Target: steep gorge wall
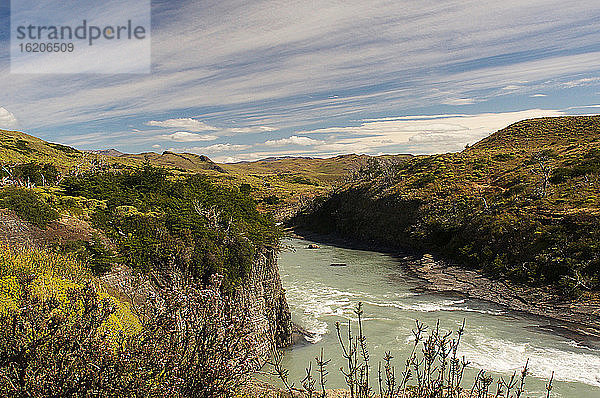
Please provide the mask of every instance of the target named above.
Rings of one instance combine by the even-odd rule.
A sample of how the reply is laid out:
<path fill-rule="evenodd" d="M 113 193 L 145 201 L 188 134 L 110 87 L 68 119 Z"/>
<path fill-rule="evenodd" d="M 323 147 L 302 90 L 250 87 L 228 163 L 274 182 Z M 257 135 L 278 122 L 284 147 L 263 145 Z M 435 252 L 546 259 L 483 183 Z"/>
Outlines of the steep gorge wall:
<path fill-rule="evenodd" d="M 262 362 L 268 360 L 271 352 L 275 347 L 280 348 L 286 347 L 292 344 L 292 329 L 291 316 L 279 275 L 276 252 L 272 249 L 264 249 L 256 256 L 252 267 L 249 273 L 232 294 L 232 298 L 239 317 L 247 319 L 247 324 L 250 328 L 255 350 Z M 133 273 L 128 267 L 121 266 L 115 268 L 108 274 L 101 278 L 108 287 L 114 289 L 114 293 L 123 295 L 129 300 L 135 300 L 140 306 L 144 303 L 149 294 L 158 294 L 149 278 L 141 278 Z"/>
<path fill-rule="evenodd" d="M 245 281 L 235 290 L 234 299 L 238 305 L 238 309 L 247 316 L 255 339 L 257 352 L 263 361 L 268 359 L 269 354 L 274 347 L 282 348 L 292 344 L 292 327 L 291 316 L 282 285 L 278 269 L 276 252 L 272 249 L 266 249 L 258 254 L 251 270 Z"/>
<path fill-rule="evenodd" d="M 259 252 L 247 277 L 234 292 L 233 297 L 240 315 L 247 316 L 255 342 L 255 347 L 261 359 L 266 360 L 274 346 L 281 348 L 292 344 L 292 329 L 291 316 L 282 286 L 277 263 L 277 255 L 274 249 L 264 249 Z M 60 240 L 66 241 L 80 239 L 90 239 L 95 231 L 87 223 L 72 219 L 64 219 L 54 222 L 45 230 L 40 229 L 21 219 L 12 211 L 0 208 L 0 243 L 16 249 L 27 247 L 42 249 L 50 243 Z M 101 277 L 106 289 L 116 296 L 140 305 L 144 304 L 148 296 L 159 294 L 151 279 L 137 274 L 124 265 L 117 265 L 107 274 Z"/>

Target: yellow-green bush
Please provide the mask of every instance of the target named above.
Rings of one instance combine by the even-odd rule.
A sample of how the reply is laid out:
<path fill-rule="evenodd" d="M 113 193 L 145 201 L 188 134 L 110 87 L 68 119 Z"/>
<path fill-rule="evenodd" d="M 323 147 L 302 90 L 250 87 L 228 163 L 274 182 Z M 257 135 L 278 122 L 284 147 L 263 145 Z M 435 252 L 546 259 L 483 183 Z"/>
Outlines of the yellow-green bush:
<path fill-rule="evenodd" d="M 99 280 L 93 277 L 78 261 L 71 257 L 50 252 L 30 249 L 17 252 L 7 247 L 1 247 L 0 252 L 0 314 L 6 314 L 19 308 L 19 303 L 27 283 L 30 291 L 41 299 L 53 299 L 59 301 L 61 310 L 66 308 L 69 292 L 73 289 L 80 288 L 90 281 L 95 285 L 100 299 L 111 298 L 116 310 L 109 318 L 103 326 L 111 331 L 117 332 L 121 331 L 130 334 L 137 334 L 141 329 L 141 325 L 138 319 L 132 312 L 129 305 L 109 295 L 103 288 Z"/>

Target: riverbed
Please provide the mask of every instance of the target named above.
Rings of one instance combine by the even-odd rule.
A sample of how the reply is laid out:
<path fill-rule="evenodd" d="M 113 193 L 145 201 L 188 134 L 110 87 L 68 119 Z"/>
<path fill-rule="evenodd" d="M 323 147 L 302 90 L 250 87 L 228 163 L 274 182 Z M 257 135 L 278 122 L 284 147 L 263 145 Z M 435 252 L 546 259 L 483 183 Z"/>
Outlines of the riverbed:
<path fill-rule="evenodd" d="M 344 248 L 318 243 L 319 249 L 309 249 L 310 241 L 298 239 L 285 239 L 284 244 L 288 247 L 280 254 L 279 268 L 293 320 L 313 335 L 310 342 L 294 346 L 284 354 L 284 365 L 290 370 L 290 377 L 298 386 L 308 365 L 324 349 L 325 357 L 330 360 L 327 388 L 344 388 L 344 379 L 338 368 L 343 365 L 335 328 L 336 321 L 346 325 L 349 320 L 355 321 L 354 308 L 359 301 L 364 305 L 364 325 L 373 364 L 382 359 L 386 351 L 392 351 L 397 369 L 401 369 L 412 348 L 411 332 L 417 319 L 433 327 L 439 319 L 442 330 L 456 330 L 466 319 L 466 331 L 459 351 L 470 363 L 466 373 L 465 386 L 472 381 L 479 369 L 484 369 L 495 377 L 510 377 L 514 371 L 519 372 L 529 358 L 530 375 L 526 384 L 531 397 L 545 396 L 545 385 L 554 370 L 553 397 L 569 398 L 600 397 L 600 351 L 584 346 L 541 327 L 543 323 L 536 317 L 510 311 L 498 305 L 457 296 L 419 290 L 420 281 L 410 275 L 400 259 L 387 254 Z M 331 264 L 345 264 L 345 266 L 331 266 Z"/>

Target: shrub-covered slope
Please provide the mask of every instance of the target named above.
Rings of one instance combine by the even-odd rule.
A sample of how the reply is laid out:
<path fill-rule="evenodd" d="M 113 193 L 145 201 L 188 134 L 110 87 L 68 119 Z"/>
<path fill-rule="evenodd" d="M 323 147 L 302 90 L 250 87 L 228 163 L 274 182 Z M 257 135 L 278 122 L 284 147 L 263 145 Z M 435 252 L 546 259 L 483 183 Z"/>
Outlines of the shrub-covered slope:
<path fill-rule="evenodd" d="M 482 270 L 489 274 L 532 284 L 555 284 L 570 293 L 599 289 L 600 280 L 600 116 L 533 119 L 518 122 L 492 135 L 459 153 L 415 157 L 394 165 L 378 165 L 374 163 L 362 172 L 363 177 L 317 202 L 292 221 L 300 227 L 320 232 L 335 233 L 351 238 L 391 247 L 434 251 L 463 265 Z"/>
<path fill-rule="evenodd" d="M 117 253 L 123 262 L 132 268 L 145 272 L 170 266 L 174 264 L 190 275 L 208 282 L 209 276 L 216 272 L 226 275 L 226 282 L 234 284 L 246 275 L 259 249 L 265 246 L 277 246 L 279 233 L 270 215 L 258 213 L 253 199 L 247 194 L 235 188 L 231 189 L 220 187 L 209 182 L 205 176 L 197 175 L 177 179 L 162 169 L 146 166 L 136 171 L 117 173 L 107 172 L 86 174 L 65 179 L 62 185 L 66 196 L 100 200 L 104 203 L 91 214 L 92 224 L 103 231 L 117 247 Z"/>

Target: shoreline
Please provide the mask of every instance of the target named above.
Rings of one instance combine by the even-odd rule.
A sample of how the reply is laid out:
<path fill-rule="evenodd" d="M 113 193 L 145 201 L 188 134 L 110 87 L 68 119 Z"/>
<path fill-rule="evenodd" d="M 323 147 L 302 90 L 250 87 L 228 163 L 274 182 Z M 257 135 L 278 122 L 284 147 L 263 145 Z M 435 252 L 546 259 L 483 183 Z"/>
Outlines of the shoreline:
<path fill-rule="evenodd" d="M 489 302 L 502 307 L 510 312 L 522 314 L 536 318 L 540 323 L 537 327 L 544 330 L 548 330 L 593 349 L 600 349 L 600 298 L 580 298 L 576 300 L 567 300 L 560 296 L 556 290 L 550 287 L 530 287 L 505 280 L 491 279 L 478 271 L 464 268 L 451 264 L 430 254 L 404 251 L 378 245 L 374 243 L 357 242 L 334 235 L 325 235 L 297 229 L 291 229 L 285 232 L 291 237 L 353 249 L 374 251 L 393 255 L 401 261 L 404 268 L 421 282 L 419 289 L 438 293 L 455 294 L 468 298 Z"/>

